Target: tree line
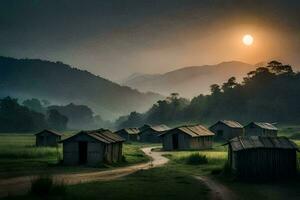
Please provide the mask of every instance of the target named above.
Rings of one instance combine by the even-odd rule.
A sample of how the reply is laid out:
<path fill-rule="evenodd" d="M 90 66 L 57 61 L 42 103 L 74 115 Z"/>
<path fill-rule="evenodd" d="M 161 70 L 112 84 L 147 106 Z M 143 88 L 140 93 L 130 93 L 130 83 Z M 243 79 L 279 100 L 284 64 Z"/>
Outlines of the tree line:
<path fill-rule="evenodd" d="M 105 121 L 98 115 L 94 115 L 93 111 L 87 106 L 83 105 L 77 105 L 72 103 L 65 105 L 51 105 L 49 101 L 45 100 L 41 100 L 34 98 L 25 100 L 21 103 L 18 102 L 18 99 L 9 97 L 4 98 L 0 99 L 0 132 L 25 132 L 38 131 L 46 128 L 61 131 L 68 129 L 90 129 L 109 126 L 110 122 Z"/>
<path fill-rule="evenodd" d="M 0 99 L 0 132 L 24 132 L 35 131 L 47 128 L 51 128 L 57 130 L 62 130 L 66 129 L 66 127 L 68 120 L 67 116 L 62 115 L 56 110 L 52 109 L 48 109 L 45 114 L 32 110 L 25 106 L 18 103 L 18 99 L 13 98 L 9 97 L 4 97 L 6 98 Z"/>
<path fill-rule="evenodd" d="M 153 105 L 147 112 L 143 113 L 132 112 L 129 115 L 120 117 L 116 122 L 117 128 L 130 127 L 138 127 L 145 123 L 154 124 L 158 124 L 163 123 L 168 125 L 172 125 L 184 123 L 212 123 L 221 119 L 228 119 L 237 120 L 243 123 L 251 121 L 262 121 L 286 123 L 300 123 L 300 72 L 294 72 L 291 66 L 283 64 L 277 61 L 271 61 L 266 66 L 258 68 L 254 71 L 249 72 L 242 82 L 238 83 L 234 77 L 229 78 L 228 81 L 220 85 L 214 84 L 210 86 L 211 92 L 208 96 L 201 94 L 190 101 L 181 97 L 176 93 L 171 94 L 171 96 Z"/>

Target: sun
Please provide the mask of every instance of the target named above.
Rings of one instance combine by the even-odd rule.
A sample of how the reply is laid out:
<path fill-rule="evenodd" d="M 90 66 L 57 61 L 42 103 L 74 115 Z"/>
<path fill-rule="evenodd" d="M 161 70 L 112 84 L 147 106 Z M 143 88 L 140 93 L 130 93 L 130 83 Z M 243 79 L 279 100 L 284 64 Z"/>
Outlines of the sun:
<path fill-rule="evenodd" d="M 242 40 L 245 45 L 248 46 L 252 45 L 254 40 L 252 36 L 249 34 L 245 34 L 247 35 L 244 35 Z"/>

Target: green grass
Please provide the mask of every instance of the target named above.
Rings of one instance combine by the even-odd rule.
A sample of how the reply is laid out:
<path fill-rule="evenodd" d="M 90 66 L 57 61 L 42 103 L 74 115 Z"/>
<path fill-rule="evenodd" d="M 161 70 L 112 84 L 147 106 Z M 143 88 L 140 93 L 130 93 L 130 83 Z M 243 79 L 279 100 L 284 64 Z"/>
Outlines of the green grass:
<path fill-rule="evenodd" d="M 131 165 L 143 162 L 146 162 L 150 159 L 139 149 L 143 146 L 151 145 L 149 144 L 140 144 L 136 143 L 128 144 L 124 144 L 123 154 L 125 155 L 126 162 L 116 165 L 109 166 L 105 166 L 106 168 L 95 168 L 79 166 L 70 167 L 59 165 L 59 162 L 62 158 L 62 148 L 60 144 L 58 148 L 54 147 L 35 147 L 35 137 L 33 133 L 20 134 L 12 133 L 14 134 L 2 133 L 0 136 L 0 178 L 6 178 L 10 177 L 27 175 L 36 174 L 43 174 L 46 170 L 48 174 L 49 173 L 72 173 L 105 170 L 108 167 L 117 167 L 122 166 Z M 64 138 L 69 137 L 74 133 L 67 132 L 69 133 L 64 134 Z"/>
<path fill-rule="evenodd" d="M 281 136 L 285 136 L 289 137 L 298 136 L 296 135 L 300 136 L 300 126 L 298 125 L 281 125 L 283 126 L 279 126 L 279 128 L 278 135 Z"/>
<path fill-rule="evenodd" d="M 228 187 L 238 195 L 242 199 L 248 200 L 255 199 L 286 199 L 287 196 L 290 199 L 299 199 L 299 195 L 300 181 L 292 182 L 269 183 L 259 184 L 242 182 L 226 177 L 221 174 L 212 174 L 212 172 L 220 171 L 224 166 L 227 160 L 227 147 L 222 145 L 222 143 L 215 143 L 213 150 L 197 151 L 185 151 L 167 152 L 165 156 L 169 158 L 170 162 L 166 166 L 149 170 L 141 171 L 118 180 L 103 182 L 95 182 L 70 186 L 66 186 L 65 194 L 58 196 L 54 195 L 50 195 L 48 199 L 61 199 L 65 200 L 78 199 L 103 199 L 107 200 L 130 199 L 144 199 L 148 200 L 173 199 L 208 199 L 208 189 L 202 184 L 191 177 L 194 175 L 202 175 L 209 176 L 219 181 Z M 24 173 L 24 168 L 40 169 L 42 172 L 54 170 L 59 167 L 50 165 L 55 162 L 56 157 L 50 154 L 45 153 L 42 158 L 32 157 L 12 159 L 5 161 L 6 158 L 0 158 L 0 178 L 3 167 L 1 161 L 6 166 L 11 169 L 19 167 L 21 172 Z M 145 146 L 153 146 L 158 144 L 145 144 L 133 143 L 124 145 L 124 154 L 126 158 L 127 164 L 135 164 L 141 162 L 146 162 L 149 158 L 145 157 L 139 148 Z M 32 139 L 28 136 L 21 134 L 15 138 L 11 136 L 5 139 L 4 145 L 0 134 L 0 149 L 7 144 L 11 144 L 15 147 L 20 146 L 19 150 L 23 148 L 27 149 L 30 155 L 34 155 L 39 153 L 32 152 Z M 208 161 L 206 164 L 192 165 L 187 164 L 187 160 L 195 153 L 201 155 L 205 155 Z M 65 167 L 57 171 L 69 172 L 68 171 L 96 170 L 87 168 L 73 168 L 69 169 Z M 7 199 L 42 199 L 41 197 L 29 195 L 10 198 Z M 286 127 L 279 134 L 288 136 L 291 135 Z M 300 147 L 300 140 L 294 140 L 299 145 Z M 16 162 L 11 164 L 10 168 L 8 162 Z M 20 140 L 19 144 L 13 143 Z M 300 161 L 300 155 L 298 152 L 298 157 Z M 40 151 L 48 151 L 46 150 L 37 150 Z"/>
<path fill-rule="evenodd" d="M 227 160 L 227 148 L 217 143 L 217 144 L 214 145 L 214 149 L 210 150 L 196 151 L 187 151 L 169 152 L 164 156 L 168 157 L 170 160 L 168 166 L 175 169 L 188 173 L 191 175 L 210 175 L 212 171 L 222 169 L 225 164 Z M 208 161 L 208 163 L 207 164 L 195 165 L 191 165 L 187 164 L 187 161 L 191 155 L 196 154 L 194 153 L 199 153 L 199 154 L 204 156 L 205 155 Z"/>
<path fill-rule="evenodd" d="M 289 199 L 300 199 L 300 180 L 280 182 L 264 183 L 250 183 L 239 181 L 230 176 L 224 176 L 221 172 L 226 163 L 227 159 L 227 151 L 225 147 L 220 147 L 220 145 L 216 145 L 217 147 L 212 150 L 206 151 L 202 151 L 196 152 L 201 155 L 205 155 L 208 159 L 208 163 L 199 165 L 190 165 L 186 164 L 186 160 L 192 155 L 195 154 L 195 151 L 187 151 L 169 152 L 165 155 L 171 160 L 167 166 L 169 169 L 176 170 L 182 173 L 190 175 L 202 175 L 209 176 L 213 179 L 215 179 L 225 185 L 237 194 L 242 199 L 249 200 L 268 199 L 277 200 L 284 199 L 288 196 Z M 299 164 L 300 162 L 300 153 L 298 153 Z M 300 146 L 300 142 L 299 140 L 295 142 Z M 213 172 L 217 172 L 216 174 Z"/>
<path fill-rule="evenodd" d="M 178 172 L 177 170 L 173 170 L 167 167 L 163 167 L 140 171 L 125 178 L 117 180 L 105 182 L 97 182 L 68 186 L 66 188 L 65 194 L 59 196 L 53 195 L 49 195 L 46 199 L 53 200 L 59 199 L 64 200 L 75 200 L 79 199 L 92 200 L 102 199 L 107 200 L 124 200 L 122 199 L 138 200 L 142 199 L 147 200 L 161 200 L 165 199 L 180 200 L 184 199 L 195 200 L 205 200 L 209 199 L 208 195 L 209 189 L 200 182 L 182 172 Z M 10 200 L 44 199 L 41 197 L 31 195 L 29 194 L 25 196 L 5 198 Z"/>

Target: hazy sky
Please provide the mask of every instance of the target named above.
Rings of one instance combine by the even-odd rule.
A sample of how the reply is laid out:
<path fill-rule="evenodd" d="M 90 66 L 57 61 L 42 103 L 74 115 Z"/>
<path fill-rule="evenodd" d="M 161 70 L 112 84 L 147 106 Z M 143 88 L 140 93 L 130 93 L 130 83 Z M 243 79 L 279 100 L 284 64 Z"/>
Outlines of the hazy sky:
<path fill-rule="evenodd" d="M 164 0 L 97 0 L 93 1 L 85 0 L 0 0 L 0 54 L 6 56 L 36 58 L 46 59 L 55 61 L 59 60 L 72 65 L 114 80 L 123 78 L 135 72 L 146 73 L 161 73 L 185 66 L 209 64 L 215 64 L 223 61 L 238 60 L 250 63 L 255 63 L 275 58 L 283 60 L 300 68 L 300 0 Z M 254 44 L 248 47 L 241 43 L 242 36 L 247 33 L 251 34 L 254 38 Z"/>

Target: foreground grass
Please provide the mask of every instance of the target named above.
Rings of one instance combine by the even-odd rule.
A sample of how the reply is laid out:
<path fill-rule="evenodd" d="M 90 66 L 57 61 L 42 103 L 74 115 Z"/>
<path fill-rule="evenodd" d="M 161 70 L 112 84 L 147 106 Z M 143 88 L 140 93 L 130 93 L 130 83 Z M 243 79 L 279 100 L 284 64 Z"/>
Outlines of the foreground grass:
<path fill-rule="evenodd" d="M 240 199 L 247 200 L 269 199 L 271 200 L 294 199 L 300 199 L 300 178 L 295 178 L 294 180 L 262 183 L 253 183 L 245 182 L 237 180 L 233 177 L 226 174 L 222 173 L 223 168 L 226 163 L 227 159 L 227 151 L 224 146 L 223 149 L 218 145 L 214 150 L 206 151 L 201 151 L 197 152 L 193 151 L 169 152 L 165 155 L 170 159 L 170 163 L 168 164 L 168 168 L 182 172 L 180 173 L 185 173 L 189 175 L 194 175 L 207 176 L 219 182 L 220 182 L 226 186 L 240 197 Z M 208 164 L 198 164 L 200 165 L 189 164 L 188 159 L 196 153 L 206 156 L 208 160 Z M 300 165 L 300 153 L 298 153 L 298 159 Z M 300 147 L 300 141 L 298 140 L 296 142 Z"/>
<path fill-rule="evenodd" d="M 200 182 L 182 172 L 165 167 L 157 168 L 138 172 L 122 179 L 106 182 L 96 182 L 70 186 L 66 186 L 65 194 L 61 195 L 53 194 L 48 196 L 47 199 L 52 200 L 60 199 L 63 200 L 74 200 L 81 199 L 92 200 L 96 199 L 115 200 L 127 199 L 134 200 L 138 200 L 142 199 L 147 200 L 162 200 L 166 199 L 179 200 L 185 199 L 194 200 L 204 200 L 209 199 L 208 194 L 209 190 Z M 46 197 L 40 197 L 29 194 L 25 196 L 5 198 L 12 200 L 43 199 Z"/>
<path fill-rule="evenodd" d="M 148 199 L 152 200 L 169 199 L 208 199 L 208 189 L 200 182 L 191 177 L 195 175 L 203 175 L 208 176 L 224 184 L 237 194 L 242 199 L 248 200 L 257 199 L 288 199 L 300 199 L 299 191 L 300 185 L 300 181 L 279 182 L 265 183 L 261 184 L 257 183 L 248 183 L 235 180 L 230 177 L 224 176 L 220 173 L 227 160 L 227 148 L 216 143 L 213 150 L 199 151 L 189 151 L 167 152 L 165 156 L 169 158 L 170 162 L 166 166 L 149 170 L 138 172 L 122 179 L 106 182 L 96 182 L 71 186 L 66 186 L 66 193 L 62 195 L 53 194 L 46 199 L 64 199 L 68 200 L 75 199 L 103 199 L 107 200 L 130 199 Z M 147 160 L 139 149 L 144 144 L 133 144 L 124 144 L 125 157 L 128 163 L 136 163 Z M 196 152 L 207 157 L 208 162 L 197 165 L 193 164 L 188 164 L 187 159 Z M 19 197 L 12 197 L 6 199 L 45 199 L 40 197 L 29 195 Z M 299 146 L 300 140 L 294 140 Z M 46 162 L 49 163 L 49 158 L 46 158 Z M 153 146 L 153 144 L 148 144 L 148 146 Z M 38 162 L 42 162 L 41 158 Z M 300 160 L 300 153 L 298 157 Z"/>
<path fill-rule="evenodd" d="M 62 149 L 61 145 L 58 147 L 35 147 L 35 138 L 34 134 L 27 133 L 25 134 L 13 134 L 0 134 L 0 178 L 5 178 L 19 176 L 44 174 L 47 170 L 47 173 L 67 173 L 90 172 L 95 171 L 104 170 L 111 167 L 117 167 L 131 165 L 143 162 L 149 161 L 149 158 L 139 149 L 142 147 L 148 145 L 144 144 L 133 143 L 131 144 L 124 144 L 123 153 L 126 161 L 120 164 L 111 166 L 102 166 L 102 168 L 94 168 L 81 166 L 69 167 L 60 165 L 60 161 L 62 160 Z M 73 133 L 64 134 L 64 138 L 71 136 Z"/>

